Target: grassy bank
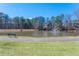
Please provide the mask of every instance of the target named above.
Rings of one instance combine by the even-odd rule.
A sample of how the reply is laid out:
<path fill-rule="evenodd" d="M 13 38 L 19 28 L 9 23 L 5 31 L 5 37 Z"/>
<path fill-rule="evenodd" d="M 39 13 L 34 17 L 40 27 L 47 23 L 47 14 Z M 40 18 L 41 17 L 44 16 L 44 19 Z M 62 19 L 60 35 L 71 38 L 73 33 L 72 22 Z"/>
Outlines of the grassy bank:
<path fill-rule="evenodd" d="M 13 55 L 18 56 L 16 55 L 20 56 L 24 55 L 25 56 L 62 56 L 66 55 L 64 56 L 76 55 L 77 56 L 78 55 L 79 57 L 79 42 L 0 42 L 0 55 L 10 55 L 11 57 L 11 55 L 15 56 Z"/>
<path fill-rule="evenodd" d="M 13 36 L 9 36 L 5 35 L 7 36 L 0 36 L 0 38 L 48 38 L 53 37 L 51 38 L 55 37 L 68 38 L 79 38 L 79 36 L 15 36 L 17 37 Z"/>

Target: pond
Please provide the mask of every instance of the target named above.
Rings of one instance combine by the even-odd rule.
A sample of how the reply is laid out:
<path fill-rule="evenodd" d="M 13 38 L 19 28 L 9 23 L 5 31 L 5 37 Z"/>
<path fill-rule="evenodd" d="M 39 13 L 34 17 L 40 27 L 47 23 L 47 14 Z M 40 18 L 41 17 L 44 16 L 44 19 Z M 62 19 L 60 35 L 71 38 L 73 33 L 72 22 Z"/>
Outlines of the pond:
<path fill-rule="evenodd" d="M 63 31 L 59 32 L 47 31 L 29 31 L 27 32 L 17 32 L 15 33 L 19 36 L 29 36 L 40 37 L 44 37 L 42 36 L 46 37 L 47 35 L 47 37 L 58 36 L 78 36 L 79 34 L 79 32 L 64 32 L 66 31 L 61 32 Z"/>
<path fill-rule="evenodd" d="M 47 31 L 25 31 L 21 32 L 14 32 L 13 33 L 16 33 L 17 36 L 26 36 L 39 37 L 47 37 L 60 36 L 78 36 L 79 34 L 79 32 L 67 32 L 63 31 L 59 32 Z M 12 32 L 2 32 L 1 31 L 0 35 L 7 35 L 8 33 L 12 33 Z"/>

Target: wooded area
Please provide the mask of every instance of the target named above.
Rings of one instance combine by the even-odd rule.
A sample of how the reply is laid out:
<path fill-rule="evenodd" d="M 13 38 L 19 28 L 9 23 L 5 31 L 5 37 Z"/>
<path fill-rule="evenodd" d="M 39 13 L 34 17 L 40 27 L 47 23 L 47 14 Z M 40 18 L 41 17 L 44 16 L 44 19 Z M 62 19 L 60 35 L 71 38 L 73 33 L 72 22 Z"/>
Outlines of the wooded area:
<path fill-rule="evenodd" d="M 0 29 L 32 29 L 45 30 L 51 30 L 55 29 L 60 30 L 71 30 L 78 29 L 79 27 L 79 14 L 78 13 L 79 11 L 77 11 L 76 10 L 75 15 L 77 18 L 78 19 L 72 19 L 72 15 L 66 15 L 62 14 L 57 16 L 53 16 L 50 18 L 48 17 L 46 18 L 42 16 L 35 17 L 30 19 L 28 18 L 24 18 L 23 16 L 21 17 L 17 16 L 12 18 L 8 16 L 9 15 L 2 13 L 4 12 L 0 12 Z"/>

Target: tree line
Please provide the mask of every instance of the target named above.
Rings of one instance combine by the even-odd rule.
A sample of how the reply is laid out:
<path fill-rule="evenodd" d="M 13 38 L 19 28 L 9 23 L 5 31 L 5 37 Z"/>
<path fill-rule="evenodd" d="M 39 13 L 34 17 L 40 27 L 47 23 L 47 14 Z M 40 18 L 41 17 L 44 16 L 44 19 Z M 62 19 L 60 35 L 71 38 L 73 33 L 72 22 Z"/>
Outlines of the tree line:
<path fill-rule="evenodd" d="M 78 11 L 76 12 L 75 13 L 75 14 L 77 18 L 76 19 L 72 19 L 72 15 L 66 15 L 62 14 L 57 16 L 53 16 L 50 18 L 48 17 L 46 18 L 42 16 L 35 17 L 30 19 L 28 18 L 24 18 L 23 16 L 21 17 L 18 16 L 11 18 L 6 14 L 5 14 L 2 12 L 0 12 L 0 29 L 32 29 L 45 30 L 54 30 L 52 29 L 63 30 L 74 29 L 79 27 L 79 15 Z"/>

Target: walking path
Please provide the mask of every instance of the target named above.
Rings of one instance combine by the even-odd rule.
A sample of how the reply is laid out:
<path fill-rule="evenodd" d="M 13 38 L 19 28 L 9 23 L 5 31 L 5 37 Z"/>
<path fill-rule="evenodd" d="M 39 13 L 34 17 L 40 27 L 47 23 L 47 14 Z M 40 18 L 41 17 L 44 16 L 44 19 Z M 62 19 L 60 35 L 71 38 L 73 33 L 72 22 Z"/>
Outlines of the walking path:
<path fill-rule="evenodd" d="M 42 37 L 38 38 L 34 37 L 27 37 L 23 38 L 25 37 L 21 38 L 23 37 L 16 38 L 12 37 L 13 38 L 7 38 L 9 37 L 3 38 L 4 37 L 0 38 L 0 41 L 11 41 L 24 42 L 53 42 L 60 41 L 58 42 L 65 41 L 63 42 L 70 41 L 79 41 L 79 37 Z"/>

